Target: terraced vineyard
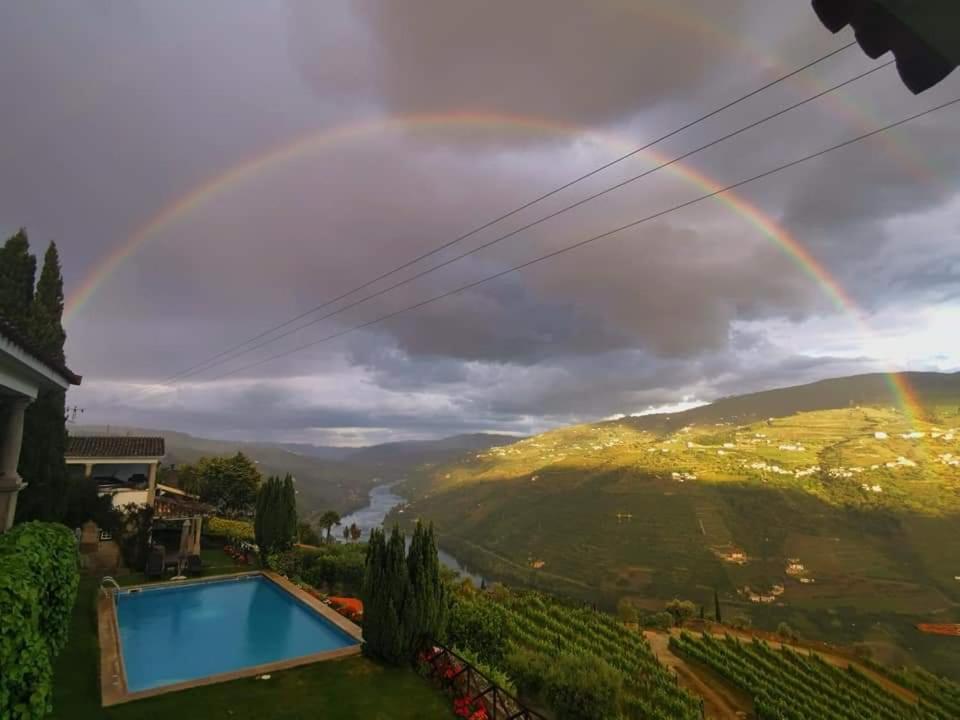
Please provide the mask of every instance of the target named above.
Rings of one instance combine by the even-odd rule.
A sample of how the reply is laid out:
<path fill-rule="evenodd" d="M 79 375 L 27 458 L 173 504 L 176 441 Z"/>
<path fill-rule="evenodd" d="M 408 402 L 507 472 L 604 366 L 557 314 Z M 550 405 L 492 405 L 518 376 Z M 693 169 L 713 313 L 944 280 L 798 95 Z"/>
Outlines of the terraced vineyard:
<path fill-rule="evenodd" d="M 785 647 L 775 650 L 763 641 L 742 642 L 730 636 L 720 639 L 705 635 L 696 638 L 688 633 L 681 633 L 680 637 L 671 637 L 670 646 L 674 652 L 705 664 L 753 697 L 758 717 L 762 720 L 818 720 L 822 718 L 835 718 L 839 720 L 950 720 L 958 717 L 950 705 L 931 704 L 922 698 L 919 707 L 892 694 L 854 668 L 844 670 L 829 664 L 817 655 L 800 654 Z"/>
<path fill-rule="evenodd" d="M 923 706 L 936 717 L 951 718 L 960 718 L 960 685 L 944 678 L 939 677 L 920 668 L 906 668 L 898 670 L 893 670 L 876 663 L 868 663 L 869 667 L 885 675 L 895 682 L 909 689 L 918 695 Z"/>
<path fill-rule="evenodd" d="M 514 593 L 500 603 L 507 612 L 507 628 L 510 644 L 552 657 L 565 653 L 577 654 L 601 659 L 622 674 L 626 694 L 625 709 L 627 717 L 648 720 L 698 720 L 701 716 L 700 701 L 679 687 L 674 676 L 659 663 L 645 639 L 638 633 L 628 631 L 612 616 L 586 608 L 569 607 L 536 592 Z"/>

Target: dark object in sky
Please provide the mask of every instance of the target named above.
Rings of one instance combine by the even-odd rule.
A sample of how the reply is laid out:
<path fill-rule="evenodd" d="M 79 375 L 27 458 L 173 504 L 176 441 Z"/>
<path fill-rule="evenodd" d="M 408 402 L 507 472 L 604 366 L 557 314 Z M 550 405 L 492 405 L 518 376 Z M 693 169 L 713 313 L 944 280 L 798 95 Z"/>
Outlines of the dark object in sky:
<path fill-rule="evenodd" d="M 960 0 L 812 0 L 813 8 L 821 21 L 834 34 L 849 25 L 853 28 L 857 42 L 869 57 L 876 58 L 888 51 L 893 52 L 901 79 L 914 94 L 923 92 L 946 78 L 960 63 Z"/>

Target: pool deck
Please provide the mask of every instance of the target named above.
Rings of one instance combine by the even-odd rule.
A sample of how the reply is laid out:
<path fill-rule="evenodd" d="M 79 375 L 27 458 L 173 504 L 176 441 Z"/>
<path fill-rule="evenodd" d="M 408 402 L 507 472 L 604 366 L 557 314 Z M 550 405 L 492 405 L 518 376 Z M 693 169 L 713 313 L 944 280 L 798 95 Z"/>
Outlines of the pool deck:
<path fill-rule="evenodd" d="M 286 578 L 271 571 L 254 571 L 198 579 L 147 584 L 124 587 L 121 592 L 137 589 L 149 589 L 210 583 L 241 577 L 260 575 L 270 580 L 328 621 L 357 641 L 357 645 L 255 666 L 135 692 L 128 691 L 113 590 L 109 594 L 99 591 L 97 603 L 98 635 L 101 654 L 100 668 L 101 706 L 106 707 L 176 691 L 265 674 L 323 661 L 358 655 L 361 651 L 362 633 L 361 628 L 295 585 Z"/>

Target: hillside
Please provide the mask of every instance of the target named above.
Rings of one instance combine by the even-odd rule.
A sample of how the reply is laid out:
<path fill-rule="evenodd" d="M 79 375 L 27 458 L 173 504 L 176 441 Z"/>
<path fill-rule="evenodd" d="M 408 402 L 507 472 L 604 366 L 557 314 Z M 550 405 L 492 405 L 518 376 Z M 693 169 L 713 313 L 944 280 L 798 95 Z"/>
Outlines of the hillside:
<path fill-rule="evenodd" d="M 954 640 L 918 634 L 914 622 L 960 622 L 960 448 L 960 375 L 925 374 L 912 378 L 928 411 L 916 427 L 903 412 L 892 407 L 882 377 L 862 376 L 732 398 L 686 412 L 564 428 L 486 451 L 414 476 L 403 488 L 412 501 L 400 518 L 426 517 L 436 522 L 444 548 L 473 568 L 491 576 L 601 603 L 611 609 L 624 596 L 653 607 L 676 595 L 709 605 L 715 586 L 731 613 L 748 613 L 761 626 L 774 627 L 782 619 L 807 635 L 841 642 L 866 641 L 886 659 L 919 658 L 944 672 L 960 666 L 960 648 Z"/>

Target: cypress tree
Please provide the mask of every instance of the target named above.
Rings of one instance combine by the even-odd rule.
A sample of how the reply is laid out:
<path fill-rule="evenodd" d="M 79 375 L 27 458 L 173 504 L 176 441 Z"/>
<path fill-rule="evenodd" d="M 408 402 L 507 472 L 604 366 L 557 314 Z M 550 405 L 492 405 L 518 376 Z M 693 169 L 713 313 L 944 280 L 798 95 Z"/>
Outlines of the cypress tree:
<path fill-rule="evenodd" d="M 65 333 L 62 324 L 62 318 L 64 303 L 63 282 L 59 257 L 56 244 L 51 242 L 45 254 L 43 266 L 30 309 L 30 336 L 34 345 L 44 358 L 63 363 L 65 359 L 64 353 Z"/>
<path fill-rule="evenodd" d="M 405 607 L 408 599 L 410 586 L 406 560 L 405 540 L 397 525 L 395 525 L 386 548 L 384 568 L 384 588 L 386 599 L 384 615 L 385 623 L 384 628 L 383 659 L 392 664 L 400 664 L 409 658 L 410 639 L 404 623 L 406 615 Z"/>
<path fill-rule="evenodd" d="M 278 512 L 279 516 L 279 526 L 276 544 L 279 549 L 287 550 L 291 548 L 296 541 L 297 531 L 296 493 L 291 475 L 287 474 L 284 478 Z"/>
<path fill-rule="evenodd" d="M 60 521 L 67 515 L 68 475 L 64 458 L 67 438 L 65 391 L 57 390 L 41 390 L 36 400 L 25 410 L 23 442 L 18 471 L 28 484 L 20 496 L 17 509 L 17 521 L 31 520 Z M 10 239 L 0 254 L 4 257 L 3 281 L 13 277 L 18 278 L 11 287 L 0 291 L 6 303 L 12 303 L 15 321 L 30 339 L 41 360 L 63 363 L 65 335 L 62 325 L 63 301 L 63 284 L 60 263 L 56 246 L 53 242 L 47 250 L 35 295 L 32 286 L 36 263 L 30 254 L 26 234 L 22 231 Z M 22 302 L 25 298 L 28 284 L 31 297 L 26 315 L 23 315 Z"/>
<path fill-rule="evenodd" d="M 375 528 L 371 531 L 366 553 L 365 569 L 361 590 L 361 598 L 364 608 L 363 647 L 365 654 L 377 658 L 383 658 L 386 595 L 384 581 L 386 550 L 384 534 L 381 528 Z"/>
<path fill-rule="evenodd" d="M 715 619 L 717 623 L 722 623 L 720 604 L 716 588 L 714 588 L 714 595 L 715 615 Z"/>
<path fill-rule="evenodd" d="M 29 324 L 34 293 L 36 270 L 36 258 L 29 252 L 29 242 L 25 229 L 20 229 L 16 234 L 9 238 L 0 250 L 0 314 L 23 334 L 29 336 Z"/>
<path fill-rule="evenodd" d="M 428 528 L 418 521 L 413 535 L 407 560 L 409 580 L 409 597 L 405 608 L 404 623 L 411 655 L 437 641 L 443 641 L 445 632 L 447 599 L 444 585 L 441 579 L 439 562 L 432 523 Z"/>

